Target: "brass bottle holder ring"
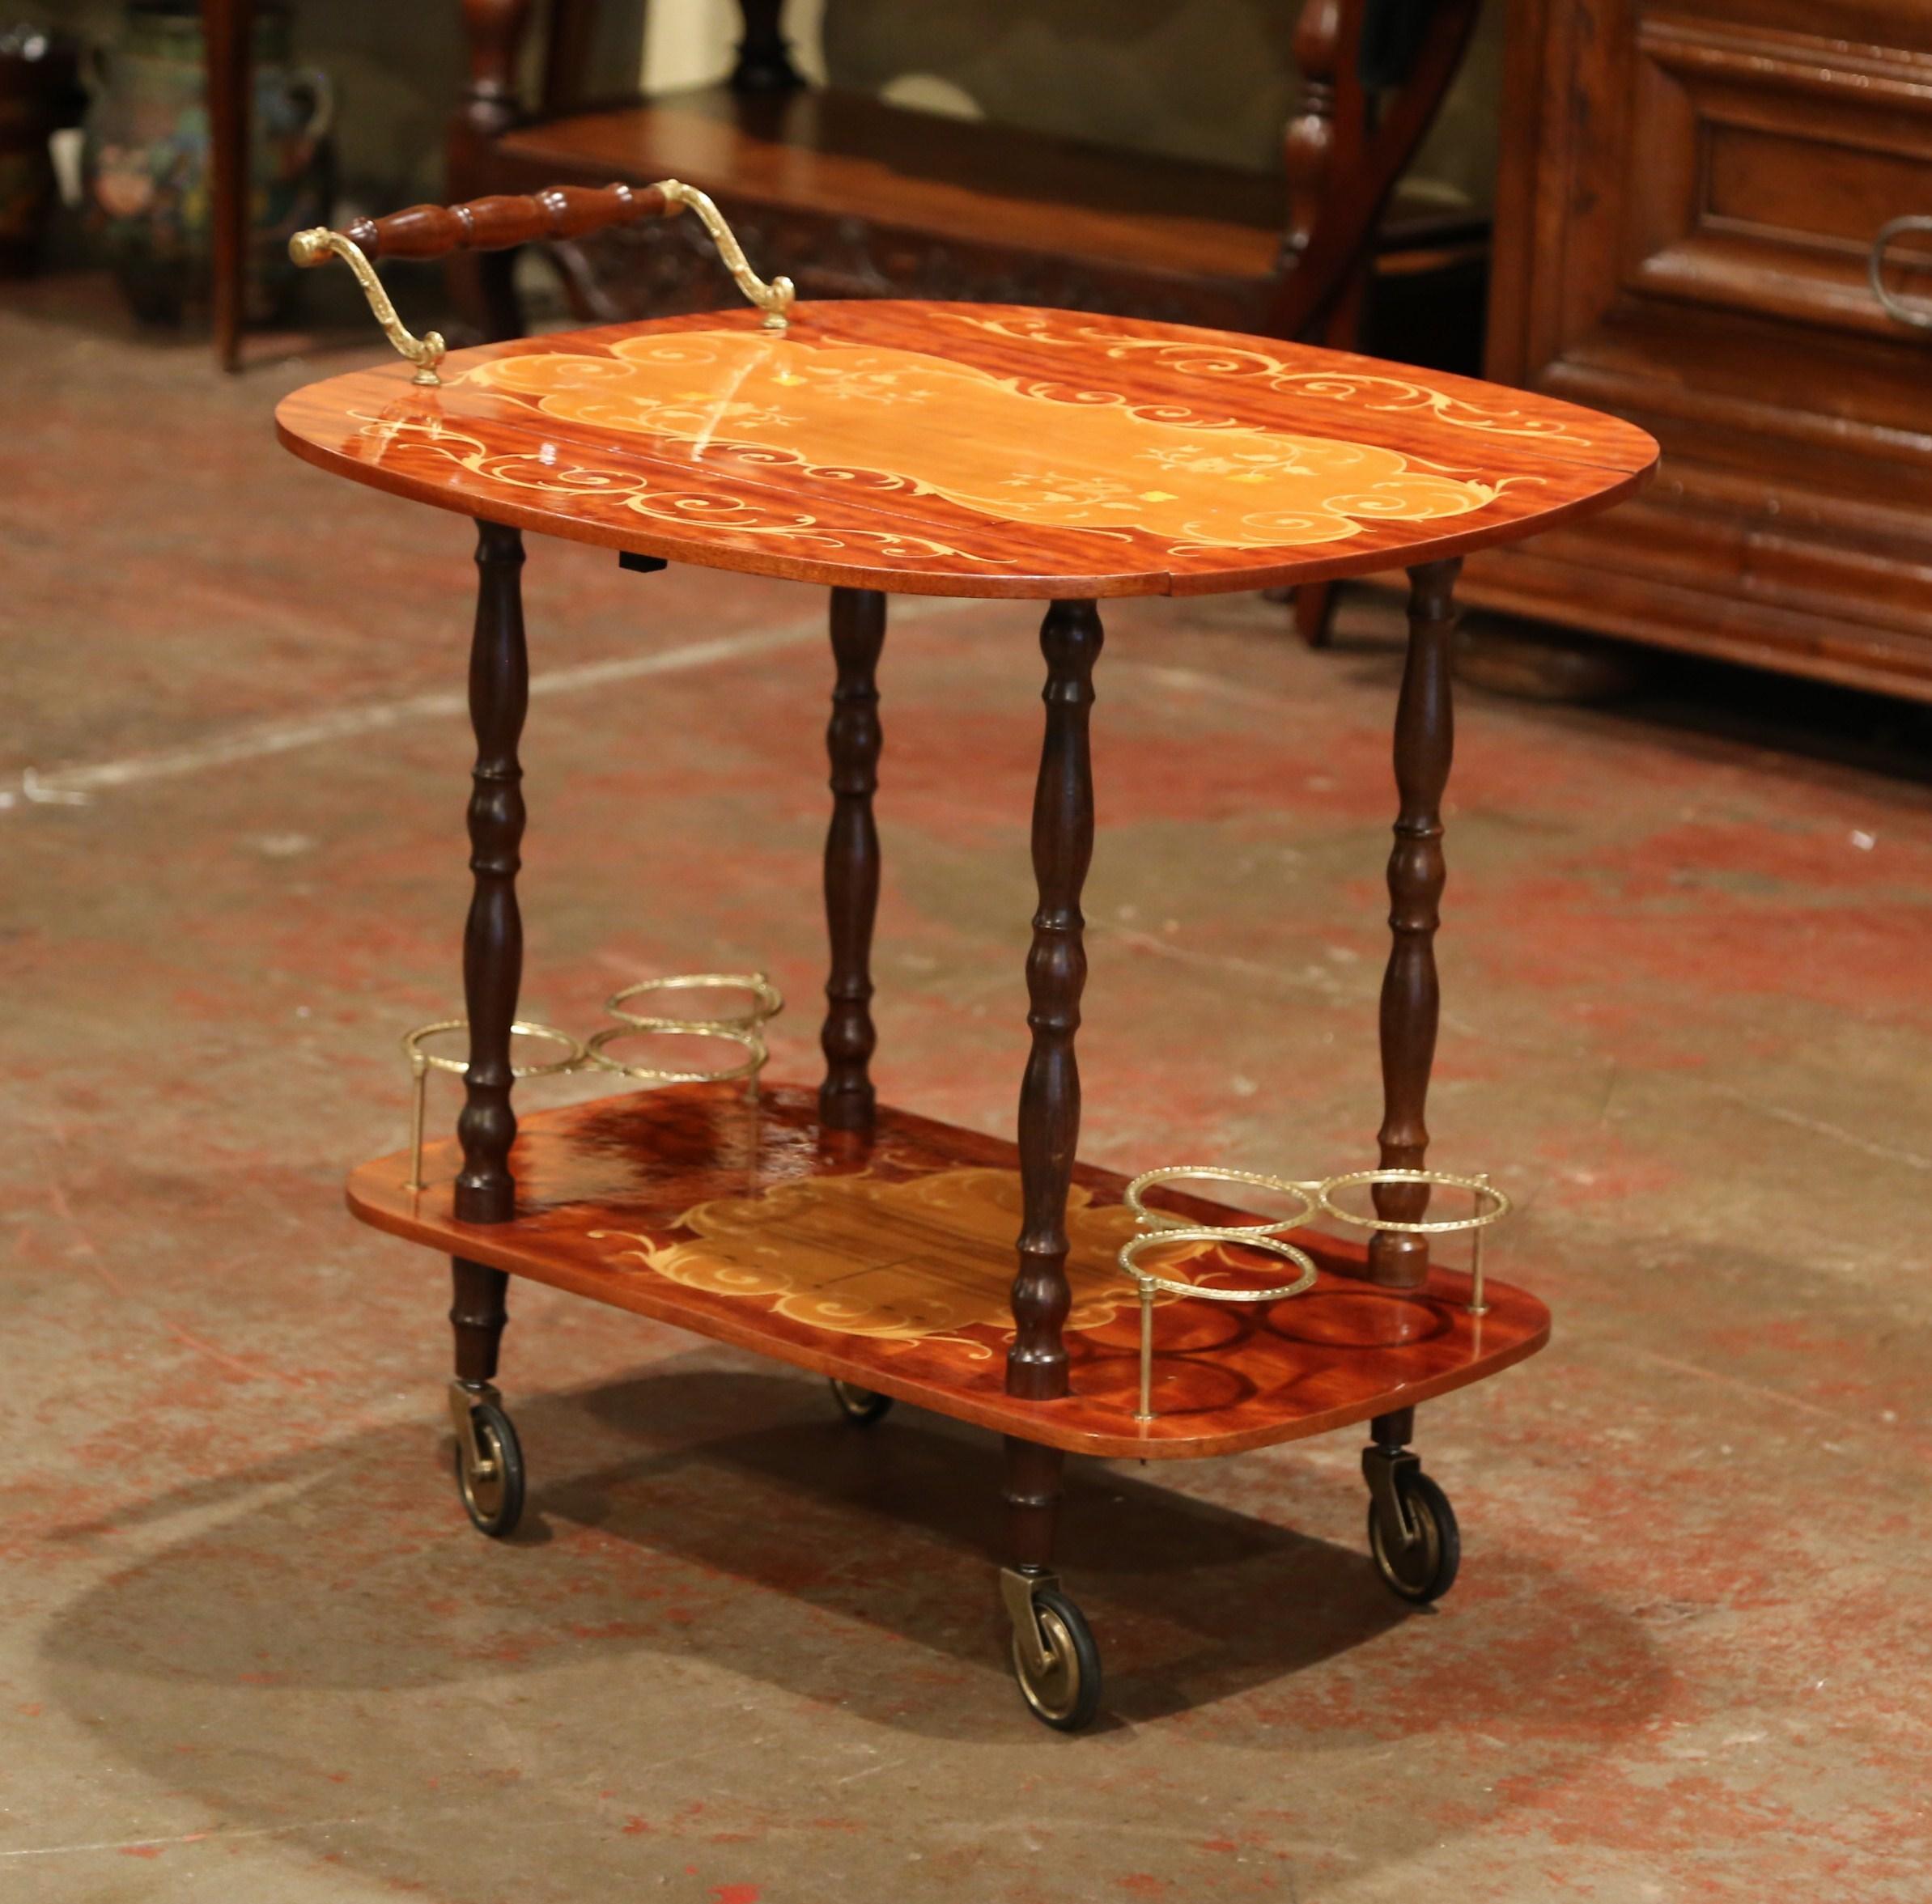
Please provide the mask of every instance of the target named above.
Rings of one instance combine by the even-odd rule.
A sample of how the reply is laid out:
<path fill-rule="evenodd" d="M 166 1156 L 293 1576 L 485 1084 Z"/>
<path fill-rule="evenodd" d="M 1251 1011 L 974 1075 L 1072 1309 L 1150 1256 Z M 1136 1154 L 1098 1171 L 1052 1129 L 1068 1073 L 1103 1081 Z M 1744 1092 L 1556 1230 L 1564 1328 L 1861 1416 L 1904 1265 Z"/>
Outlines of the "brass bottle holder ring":
<path fill-rule="evenodd" d="M 512 1024 L 512 1034 L 549 1041 L 567 1048 L 566 1057 L 544 1064 L 512 1065 L 511 1075 L 517 1080 L 597 1070 L 656 1083 L 746 1082 L 748 1098 L 757 1099 L 758 1075 L 770 1058 L 762 1027 L 783 1010 L 783 998 L 763 973 L 684 974 L 646 980 L 622 989 L 605 1001 L 605 1011 L 621 1021 L 582 1041 L 557 1028 L 521 1020 Z M 607 1054 L 607 1047 L 619 1038 L 644 1035 L 703 1036 L 741 1045 L 748 1054 L 740 1064 L 711 1069 L 682 1069 L 627 1064 Z M 405 1034 L 401 1042 L 411 1070 L 412 1089 L 410 1191 L 424 1189 L 422 1168 L 427 1075 L 431 1069 L 461 1075 L 469 1069 L 467 1060 L 425 1050 L 428 1038 L 468 1030 L 467 1018 L 453 1018 L 422 1025 Z M 753 1000 L 749 1010 L 733 1017 L 703 1020 L 643 1016 L 623 1009 L 631 1000 L 647 994 L 668 991 L 737 989 L 749 992 Z"/>
<path fill-rule="evenodd" d="M 620 1022 L 588 1039 L 586 1050 L 591 1065 L 631 1078 L 665 1083 L 748 1081 L 748 1095 L 756 1099 L 758 1075 L 769 1058 L 762 1027 L 783 1010 L 783 999 L 763 973 L 681 974 L 643 980 L 621 990 L 605 1001 L 605 1011 Z M 697 1070 L 626 1064 L 608 1055 L 608 1046 L 621 1038 L 646 1035 L 710 1037 L 737 1043 L 746 1049 L 747 1058 L 738 1065 L 721 1069 Z M 735 1016 L 694 1019 L 636 1013 L 625 1008 L 632 1000 L 645 995 L 677 991 L 743 990 L 752 994 L 750 1007 Z"/>
<path fill-rule="evenodd" d="M 1483 1232 L 1511 1211 L 1512 1201 L 1484 1176 L 1468 1177 L 1437 1171 L 1376 1168 L 1340 1174 L 1323 1180 L 1303 1181 L 1212 1166 L 1172 1166 L 1148 1171 L 1129 1182 L 1123 1198 L 1144 1231 L 1119 1251 L 1117 1264 L 1136 1283 L 1140 1304 L 1140 1379 L 1137 1423 L 1156 1419 L 1153 1406 L 1153 1311 L 1157 1291 L 1214 1302 L 1267 1304 L 1304 1294 L 1317 1281 L 1317 1266 L 1310 1256 L 1281 1238 L 1321 1215 L 1354 1227 L 1411 1234 L 1471 1233 L 1471 1293 L 1467 1312 L 1477 1317 L 1488 1312 L 1484 1298 Z M 1223 1289 L 1155 1274 L 1140 1266 L 1140 1257 L 1159 1246 L 1200 1243 L 1230 1244 L 1262 1250 L 1293 1262 L 1303 1273 L 1293 1283 L 1267 1289 Z M 1299 1199 L 1301 1207 L 1282 1219 L 1245 1225 L 1207 1225 L 1144 1205 L 1144 1193 L 1150 1188 L 1184 1179 L 1261 1187 Z M 1344 1189 L 1386 1184 L 1437 1186 L 1468 1191 L 1473 1202 L 1470 1217 L 1408 1222 L 1348 1210 L 1334 1199 Z"/>
<path fill-rule="evenodd" d="M 405 1189 L 422 1190 L 422 1160 L 428 1072 L 432 1069 L 462 1075 L 468 1069 L 467 1061 L 424 1050 L 423 1041 L 435 1036 L 467 1031 L 469 1022 L 464 1017 L 425 1024 L 406 1033 L 400 1042 L 410 1066 L 412 1082 L 411 1141 L 411 1171 Z M 513 1021 L 511 1033 L 561 1044 L 568 1049 L 565 1058 L 539 1065 L 511 1066 L 511 1075 L 516 1079 L 563 1075 L 581 1068 L 588 1054 L 588 1046 L 563 1030 L 533 1021 Z"/>
<path fill-rule="evenodd" d="M 757 1031 L 721 1025 L 686 1022 L 662 1022 L 652 1024 L 622 1024 L 597 1032 L 586 1043 L 590 1066 L 635 1079 L 666 1083 L 749 1081 L 749 1094 L 755 1096 L 758 1075 L 768 1060 L 768 1049 Z M 703 1070 L 629 1064 L 609 1055 L 607 1046 L 620 1039 L 645 1036 L 696 1036 L 731 1041 L 745 1047 L 748 1056 L 740 1063 L 728 1067 Z"/>
<path fill-rule="evenodd" d="M 698 1024 L 715 1030 L 755 1030 L 783 1011 L 783 998 L 763 973 L 685 974 L 643 980 L 619 990 L 605 1001 L 605 1012 L 629 1027 L 652 1029 Z M 648 994 L 697 990 L 745 990 L 753 995 L 753 1004 L 749 1011 L 733 1017 L 694 1020 L 633 1013 L 624 1008 L 632 999 Z"/>

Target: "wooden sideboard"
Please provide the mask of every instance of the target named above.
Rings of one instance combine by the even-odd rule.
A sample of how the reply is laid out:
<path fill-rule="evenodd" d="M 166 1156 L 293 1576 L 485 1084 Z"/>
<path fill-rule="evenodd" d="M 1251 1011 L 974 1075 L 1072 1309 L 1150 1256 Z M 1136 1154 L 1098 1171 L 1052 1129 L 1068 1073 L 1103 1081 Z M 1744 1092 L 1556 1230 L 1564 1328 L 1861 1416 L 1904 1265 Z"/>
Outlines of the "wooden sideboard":
<path fill-rule="evenodd" d="M 1891 217 L 1932 210 L 1932 6 L 1917 0 L 1513 0 L 1487 371 L 1492 378 L 1621 413 L 1664 444 L 1663 473 L 1647 494 L 1614 514 L 1471 560 L 1463 591 L 1469 600 L 1597 631 L 1932 701 L 1932 341 L 1885 315 L 1865 278 L 1869 242 Z M 1932 295 L 1932 249 L 1903 252 L 1898 288 Z"/>

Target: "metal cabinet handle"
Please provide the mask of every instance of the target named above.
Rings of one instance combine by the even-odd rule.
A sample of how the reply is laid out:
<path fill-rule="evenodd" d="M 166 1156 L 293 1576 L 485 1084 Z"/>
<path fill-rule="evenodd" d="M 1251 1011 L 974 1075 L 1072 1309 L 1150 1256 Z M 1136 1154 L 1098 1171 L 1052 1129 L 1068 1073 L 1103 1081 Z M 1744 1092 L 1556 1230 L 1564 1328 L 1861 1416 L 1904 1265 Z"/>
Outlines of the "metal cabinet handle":
<path fill-rule="evenodd" d="M 1922 306 L 1909 302 L 1889 290 L 1883 282 L 1883 263 L 1887 249 L 1896 238 L 1910 232 L 1932 234 L 1932 215 L 1907 215 L 1892 219 L 1879 230 L 1870 247 L 1868 261 L 1868 278 L 1875 295 L 1891 316 L 1902 324 L 1932 331 L 1932 306 Z"/>

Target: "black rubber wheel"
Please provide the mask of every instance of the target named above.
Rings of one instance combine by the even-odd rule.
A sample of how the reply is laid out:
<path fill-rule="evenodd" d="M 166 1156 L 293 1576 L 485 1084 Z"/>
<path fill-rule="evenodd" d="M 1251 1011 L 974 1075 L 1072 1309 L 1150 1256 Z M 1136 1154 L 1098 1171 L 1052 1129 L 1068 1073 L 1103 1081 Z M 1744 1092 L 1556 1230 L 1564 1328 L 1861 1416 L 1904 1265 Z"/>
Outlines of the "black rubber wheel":
<path fill-rule="evenodd" d="M 1099 1649 L 1085 1617 L 1072 1601 L 1057 1590 L 1044 1588 L 1034 1594 L 1032 1605 L 1051 1657 L 1047 1670 L 1036 1677 L 1019 1634 L 1013 1635 L 1013 1665 L 1021 1696 L 1034 1715 L 1051 1728 L 1068 1732 L 1082 1729 L 1093 1720 L 1099 1707 L 1102 1680 Z"/>
<path fill-rule="evenodd" d="M 471 1521 L 481 1533 L 495 1538 L 504 1538 L 516 1529 L 524 1507 L 525 1489 L 524 1463 L 517 1435 L 507 1414 L 495 1404 L 485 1401 L 473 1406 L 471 1414 L 477 1444 L 491 1472 L 481 1477 L 466 1465 L 465 1446 L 459 1441 L 456 1451 L 456 1474 L 459 1492 Z"/>
<path fill-rule="evenodd" d="M 894 1398 L 835 1378 L 830 1378 L 830 1386 L 837 1406 L 849 1421 L 860 1427 L 871 1426 L 884 1418 L 892 1409 Z"/>
<path fill-rule="evenodd" d="M 1399 1597 L 1415 1604 L 1427 1604 L 1445 1595 L 1454 1581 L 1459 1564 L 1459 1536 L 1455 1515 L 1444 1491 L 1427 1474 L 1409 1468 L 1399 1473 L 1396 1488 L 1420 1537 L 1412 1545 L 1403 1545 L 1398 1529 L 1385 1529 L 1377 1505 L 1371 1501 L 1367 1525 L 1371 1556 L 1384 1582 Z"/>

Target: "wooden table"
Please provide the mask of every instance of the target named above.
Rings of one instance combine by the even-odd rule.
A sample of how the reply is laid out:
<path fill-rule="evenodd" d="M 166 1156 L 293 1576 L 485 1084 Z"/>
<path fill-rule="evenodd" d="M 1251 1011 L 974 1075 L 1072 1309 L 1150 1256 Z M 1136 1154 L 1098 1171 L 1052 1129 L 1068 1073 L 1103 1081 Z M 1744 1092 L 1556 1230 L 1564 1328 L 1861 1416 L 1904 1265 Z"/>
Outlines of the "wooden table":
<path fill-rule="evenodd" d="M 1085 1622 L 1048 1571 L 1064 1453 L 1169 1459 L 1228 1453 L 1369 1421 L 1371 1546 L 1391 1586 L 1418 1601 L 1442 1592 L 1455 1569 L 1454 1517 L 1409 1447 L 1415 1404 L 1497 1372 L 1543 1346 L 1549 1317 L 1530 1294 L 1492 1282 L 1479 1314 L 1465 1274 L 1430 1262 L 1427 1236 L 1375 1229 L 1366 1248 L 1308 1232 L 1318 1280 L 1293 1300 L 1244 1308 L 1180 1298 L 1157 1309 L 1153 1419 L 1139 1407 L 1135 1287 L 1114 1260 L 1136 1229 L 1119 1177 L 1076 1162 L 1081 1097 L 1074 1049 L 1085 968 L 1081 897 L 1095 827 L 1088 731 L 1105 596 L 1221 592 L 1407 566 L 1412 575 L 1409 654 L 1395 723 L 1399 814 L 1388 872 L 1394 944 L 1381 1003 L 1383 1168 L 1421 1168 L 1438 999 L 1433 946 L 1444 877 L 1440 808 L 1450 765 L 1451 594 L 1460 556 L 1608 506 L 1650 474 L 1656 446 L 1627 424 L 1551 401 L 1307 347 L 1146 322 L 995 305 L 804 303 L 776 335 L 749 311 L 671 319 L 490 346 L 449 358 L 441 388 L 421 386 L 400 363 L 331 379 L 287 397 L 278 426 L 296 456 L 350 479 L 477 519 L 481 576 L 469 685 L 478 751 L 469 821 L 475 892 L 463 944 L 470 1058 L 456 1138 L 428 1147 L 419 1189 L 403 1152 L 356 1170 L 348 1200 L 363 1220 L 453 1258 L 459 1467 L 478 1525 L 505 1533 L 521 1493 L 520 1454 L 494 1386 L 507 1274 L 524 1275 L 827 1375 L 851 1412 L 873 1419 L 894 1397 L 995 1430 L 1006 1438 L 1011 1550 L 1002 1575 L 1022 1691 L 1051 1724 L 1084 1724 L 1098 1697 L 1098 1657 Z M 509 1058 L 522 952 L 515 884 L 524 817 L 516 752 L 528 694 L 519 578 L 525 528 L 615 549 L 633 566 L 659 558 L 830 584 L 835 681 L 829 741 L 834 801 L 824 872 L 832 961 L 819 1086 L 679 1084 L 516 1119 Z M 1038 901 L 1025 974 L 1032 1037 L 1013 1143 L 874 1104 L 869 955 L 881 856 L 872 809 L 881 745 L 876 672 L 892 592 L 1045 599 L 1046 725 L 1032 829 Z M 1188 1274 L 1266 1288 L 1280 1266 L 1204 1243 Z M 1379 1219 L 1420 1220 L 1428 1186 L 1375 1187 Z M 1242 1222 L 1238 1213 L 1177 1194 L 1170 1207 L 1200 1222 Z"/>

